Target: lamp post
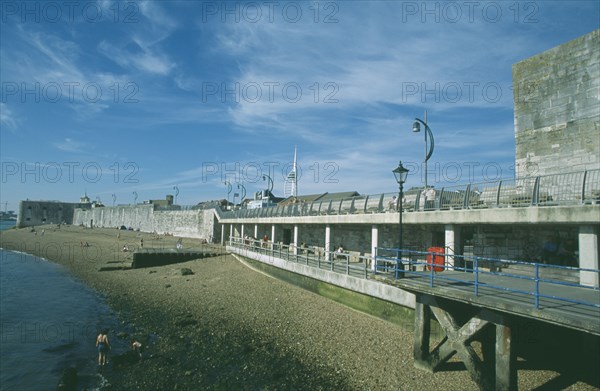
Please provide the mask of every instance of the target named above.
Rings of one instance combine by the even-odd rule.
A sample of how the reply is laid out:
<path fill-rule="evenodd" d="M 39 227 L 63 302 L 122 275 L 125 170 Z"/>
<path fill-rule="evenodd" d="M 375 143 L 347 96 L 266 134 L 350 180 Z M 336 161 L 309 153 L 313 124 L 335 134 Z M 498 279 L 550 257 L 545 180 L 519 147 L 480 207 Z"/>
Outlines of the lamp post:
<path fill-rule="evenodd" d="M 403 209 L 403 185 L 406 181 L 409 170 L 404 167 L 400 160 L 398 167 L 392 171 L 394 175 L 399 186 L 399 197 L 398 201 L 399 205 L 399 243 L 398 260 L 399 264 L 396 268 L 396 280 L 398 277 L 398 267 L 402 266 L 402 270 L 404 270 L 404 266 L 401 261 L 402 257 L 403 237 L 403 223 L 402 219 Z M 402 271 L 402 277 L 404 274 Z"/>
<path fill-rule="evenodd" d="M 179 193 L 179 189 L 178 186 L 173 186 L 173 190 L 175 190 L 175 206 L 177 203 L 177 198 Z"/>
<path fill-rule="evenodd" d="M 113 202 L 112 204 L 114 208 L 116 202 L 116 198 L 117 198 L 115 194 L 114 193 L 112 195 Z"/>
<path fill-rule="evenodd" d="M 243 184 L 239 184 L 238 182 L 237 187 L 239 191 L 240 187 L 242 191 L 242 194 L 240 198 L 240 207 L 241 205 L 241 204 L 245 198 L 246 194 L 246 190 Z"/>
<path fill-rule="evenodd" d="M 417 133 L 420 132 L 420 124 L 423 124 L 425 128 L 424 134 L 425 144 L 424 175 L 424 184 L 425 186 L 424 190 L 427 191 L 428 187 L 427 180 L 427 162 L 433 154 L 434 148 L 434 139 L 433 134 L 430 128 L 427 124 L 427 112 L 425 111 L 424 121 L 418 118 L 415 118 L 415 122 L 413 124 L 413 132 Z M 428 145 L 428 135 L 430 140 L 429 143 L 429 148 Z"/>
<path fill-rule="evenodd" d="M 267 180 L 268 178 L 269 184 L 268 189 L 269 193 L 271 193 L 273 189 L 273 181 L 272 179 L 269 175 L 265 174 L 262 177 L 263 180 Z"/>
<path fill-rule="evenodd" d="M 133 191 L 134 201 L 134 205 L 138 204 L 137 203 L 137 201 L 138 195 L 136 191 Z"/>
<path fill-rule="evenodd" d="M 228 207 L 229 209 L 229 204 L 230 194 L 232 190 L 232 186 L 230 182 L 226 180 L 225 179 L 224 183 L 227 187 L 228 188 L 227 197 Z"/>

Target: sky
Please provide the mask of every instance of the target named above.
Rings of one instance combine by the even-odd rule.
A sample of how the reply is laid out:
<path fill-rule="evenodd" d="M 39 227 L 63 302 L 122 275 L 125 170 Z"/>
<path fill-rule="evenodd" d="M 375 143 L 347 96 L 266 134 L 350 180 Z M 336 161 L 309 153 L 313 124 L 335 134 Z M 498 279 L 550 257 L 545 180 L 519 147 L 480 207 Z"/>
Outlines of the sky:
<path fill-rule="evenodd" d="M 20 199 L 76 202 L 84 194 L 107 205 L 126 204 L 175 195 L 179 205 L 192 205 L 202 201 L 252 194 L 269 186 L 265 174 L 272 178 L 275 196 L 283 196 L 285 175 L 290 171 L 297 147 L 298 194 L 351 191 L 367 194 L 398 191 L 392 171 L 400 160 L 410 171 L 405 188 L 423 185 L 424 132 L 412 133 L 414 118 L 426 119 L 436 142 L 428 166 L 428 184 L 439 188 L 513 177 L 515 153 L 512 66 L 518 62 L 600 28 L 600 1 L 468 1 L 463 2 L 391 1 L 257 1 L 253 2 L 173 1 L 0 1 L 1 5 L 0 36 L 1 210 L 17 210 Z"/>

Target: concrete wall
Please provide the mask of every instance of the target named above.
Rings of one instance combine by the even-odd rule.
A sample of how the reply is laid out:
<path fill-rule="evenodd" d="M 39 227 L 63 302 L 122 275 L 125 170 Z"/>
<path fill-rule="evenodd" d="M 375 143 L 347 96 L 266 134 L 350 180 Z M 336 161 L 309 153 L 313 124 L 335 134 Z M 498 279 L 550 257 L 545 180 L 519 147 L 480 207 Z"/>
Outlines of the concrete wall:
<path fill-rule="evenodd" d="M 600 29 L 513 65 L 514 106 L 515 110 L 516 173 L 518 177 L 525 176 L 564 173 L 600 167 L 600 102 L 598 92 L 600 85 Z"/>
<path fill-rule="evenodd" d="M 268 265 L 330 284 L 350 290 L 406 307 L 411 308 L 415 308 L 415 299 L 414 295 L 391 285 L 382 284 L 376 281 L 364 279 L 320 269 L 298 263 L 290 262 L 263 254 L 250 253 L 237 247 L 227 246 L 227 251 L 238 254 L 244 257 L 248 257 L 252 254 L 251 258 Z"/>

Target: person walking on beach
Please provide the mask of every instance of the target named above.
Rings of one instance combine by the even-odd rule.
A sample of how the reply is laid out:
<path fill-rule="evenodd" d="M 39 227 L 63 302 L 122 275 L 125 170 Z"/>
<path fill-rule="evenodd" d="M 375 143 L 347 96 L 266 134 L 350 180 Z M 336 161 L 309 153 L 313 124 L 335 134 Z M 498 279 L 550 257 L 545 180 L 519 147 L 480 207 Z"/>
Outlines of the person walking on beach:
<path fill-rule="evenodd" d="M 102 368 L 106 364 L 107 358 L 107 354 L 111 347 L 108 338 L 108 329 L 103 329 L 97 337 L 96 341 L 96 345 L 98 350 L 99 355 L 98 359 L 98 363 Z"/>

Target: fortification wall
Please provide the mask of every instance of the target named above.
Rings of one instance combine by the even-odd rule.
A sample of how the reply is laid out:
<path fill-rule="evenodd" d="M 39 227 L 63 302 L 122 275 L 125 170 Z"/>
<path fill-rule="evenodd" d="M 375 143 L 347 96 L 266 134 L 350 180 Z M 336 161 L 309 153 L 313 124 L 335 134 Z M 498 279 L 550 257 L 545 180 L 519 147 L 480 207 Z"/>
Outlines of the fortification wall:
<path fill-rule="evenodd" d="M 66 223 L 70 224 L 73 220 L 74 211 L 76 207 L 80 207 L 82 205 L 75 203 L 69 203 L 53 201 L 31 201 L 28 200 L 19 202 L 19 208 L 16 226 L 20 228 L 39 225 Z"/>
<path fill-rule="evenodd" d="M 516 176 L 543 175 L 600 168 L 600 101 L 597 96 L 600 84 L 600 29 L 520 62 L 513 66 L 514 107 L 516 155 Z"/>
<path fill-rule="evenodd" d="M 153 205 L 135 205 L 133 206 L 99 207 L 86 210 L 81 209 L 77 209 L 74 214 L 73 224 L 88 226 L 114 228 L 122 226 L 122 225 L 147 232 L 153 232 Z"/>
<path fill-rule="evenodd" d="M 76 209 L 74 213 L 73 224 L 78 225 L 114 228 L 122 226 L 146 232 L 156 232 L 160 234 L 170 233 L 176 236 L 202 238 L 209 240 L 214 237 L 220 238 L 220 227 L 218 227 L 218 237 L 215 233 L 216 225 L 214 221 L 214 214 L 213 210 L 161 211 L 155 211 L 153 205 L 149 204 L 122 206 L 94 208 L 89 210 L 81 209 Z"/>
<path fill-rule="evenodd" d="M 158 233 L 169 233 L 177 236 L 194 237 L 198 237 L 203 238 L 202 231 L 202 223 L 203 217 L 201 211 L 195 210 L 191 210 L 187 211 L 154 211 L 154 230 Z"/>

